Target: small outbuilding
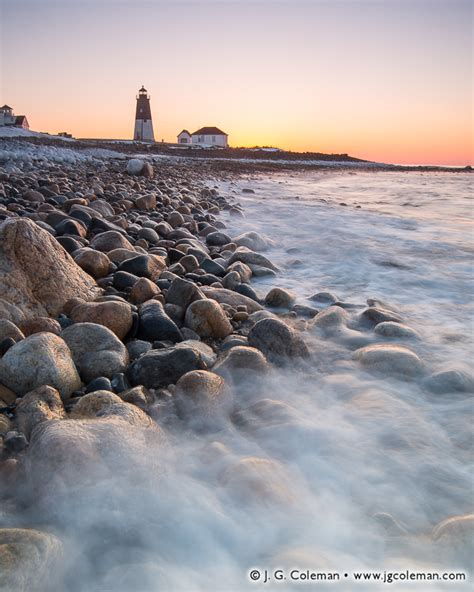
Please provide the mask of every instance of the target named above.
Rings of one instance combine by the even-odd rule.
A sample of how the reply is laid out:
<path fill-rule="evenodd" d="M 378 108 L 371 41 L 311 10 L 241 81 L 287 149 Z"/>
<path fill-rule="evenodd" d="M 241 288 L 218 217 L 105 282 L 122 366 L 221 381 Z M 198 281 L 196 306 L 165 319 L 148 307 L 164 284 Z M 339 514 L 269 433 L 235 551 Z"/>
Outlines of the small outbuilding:
<path fill-rule="evenodd" d="M 189 130 L 183 129 L 177 137 L 178 143 L 179 144 L 191 144 L 191 134 L 187 131 Z"/>

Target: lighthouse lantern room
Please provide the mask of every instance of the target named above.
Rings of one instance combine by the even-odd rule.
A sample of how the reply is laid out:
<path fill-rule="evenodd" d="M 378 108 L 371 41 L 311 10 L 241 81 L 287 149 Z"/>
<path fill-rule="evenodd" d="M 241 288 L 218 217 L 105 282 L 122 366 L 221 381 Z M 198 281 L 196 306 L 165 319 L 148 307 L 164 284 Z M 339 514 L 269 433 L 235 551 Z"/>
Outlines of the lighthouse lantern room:
<path fill-rule="evenodd" d="M 136 107 L 136 111 L 134 135 L 134 141 L 154 142 L 154 136 L 151 112 L 150 103 L 150 98 L 146 90 L 143 85 L 138 92 Z"/>

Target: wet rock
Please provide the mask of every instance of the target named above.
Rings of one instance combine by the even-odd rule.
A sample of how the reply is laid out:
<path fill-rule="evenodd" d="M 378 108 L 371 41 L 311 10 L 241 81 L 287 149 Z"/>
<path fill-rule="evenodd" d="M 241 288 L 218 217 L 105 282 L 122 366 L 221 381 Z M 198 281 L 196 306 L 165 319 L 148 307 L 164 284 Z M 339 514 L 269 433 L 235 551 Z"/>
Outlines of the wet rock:
<path fill-rule="evenodd" d="M 111 268 L 111 262 L 105 253 L 91 249 L 85 248 L 80 251 L 74 258 L 75 262 L 87 273 L 96 279 L 107 276 Z"/>
<path fill-rule="evenodd" d="M 61 331 L 61 326 L 57 320 L 46 317 L 34 317 L 36 318 L 27 319 L 23 321 L 18 326 L 25 336 L 29 336 L 36 333 L 45 332 L 55 333 L 53 334 L 59 335 Z"/>
<path fill-rule="evenodd" d="M 127 349 L 112 331 L 100 324 L 86 322 L 73 324 L 62 331 L 61 336 L 68 345 L 72 353 L 73 358 L 83 380 L 87 383 L 100 376 L 111 378 L 115 373 L 124 371 L 127 366 L 129 358 Z"/>
<path fill-rule="evenodd" d="M 413 329 L 406 325 L 402 323 L 391 321 L 385 321 L 376 325 L 374 329 L 375 334 L 383 336 L 383 337 L 399 339 L 420 339 L 420 335 Z"/>
<path fill-rule="evenodd" d="M 412 351 L 401 346 L 382 344 L 368 346 L 358 350 L 354 354 L 354 359 L 360 362 L 363 366 L 372 371 L 387 375 L 393 375 L 402 378 L 411 378 L 419 376 L 423 373 L 423 364 L 419 357 Z"/>
<path fill-rule="evenodd" d="M 17 430 L 13 430 L 6 433 L 4 437 L 4 445 L 7 451 L 13 454 L 17 454 L 24 450 L 28 447 L 28 441 L 25 434 Z"/>
<path fill-rule="evenodd" d="M 432 392 L 437 394 L 456 393 L 474 393 L 474 376 L 471 374 L 461 369 L 449 369 L 437 372 L 425 379 L 424 384 L 425 387 Z"/>
<path fill-rule="evenodd" d="M 201 358 L 204 363 L 206 368 L 211 368 L 215 363 L 217 359 L 217 355 L 212 348 L 201 341 L 191 338 L 193 339 L 188 339 L 176 345 L 176 348 L 190 348 L 194 349 Z"/>
<path fill-rule="evenodd" d="M 384 322 L 395 322 L 400 323 L 403 319 L 398 315 L 392 311 L 385 309 L 377 307 L 370 307 L 361 313 L 362 319 L 368 321 L 372 323 L 377 324 Z"/>
<path fill-rule="evenodd" d="M 48 592 L 59 589 L 61 585 L 61 576 L 64 559 L 62 545 L 58 538 L 51 534 L 32 529 L 2 528 L 0 532 L 0 590 L 7 592 Z"/>
<path fill-rule="evenodd" d="M 257 265 L 270 269 L 276 272 L 280 271 L 271 261 L 264 256 L 259 253 L 250 250 L 244 247 L 239 247 L 232 255 L 229 260 L 229 266 L 235 262 L 239 261 L 248 265 L 250 264 Z"/>
<path fill-rule="evenodd" d="M 116 394 L 104 390 L 100 390 L 84 395 L 74 407 L 71 413 L 71 418 L 76 419 L 85 419 L 90 418 L 115 416 L 125 420 L 130 424 L 139 427 L 149 427 L 152 423 L 150 417 L 134 405 L 128 403 Z"/>
<path fill-rule="evenodd" d="M 156 284 L 150 280 L 142 276 L 133 286 L 131 291 L 129 295 L 129 299 L 131 303 L 136 304 L 141 304 L 153 298 L 160 293 L 160 291 Z"/>
<path fill-rule="evenodd" d="M 127 375 L 132 385 L 142 385 L 148 388 L 154 389 L 164 387 L 177 382 L 181 376 L 193 370 L 205 369 L 205 365 L 199 352 L 193 347 L 169 347 L 164 349 L 152 350 L 148 352 L 131 364 L 127 371 Z"/>
<path fill-rule="evenodd" d="M 339 299 L 336 295 L 331 292 L 326 291 L 322 291 L 317 293 L 310 297 L 308 299 L 313 301 L 322 303 L 331 304 L 337 303 Z"/>
<path fill-rule="evenodd" d="M 227 304 L 237 310 L 237 306 L 244 305 L 247 307 L 247 311 L 251 314 L 264 308 L 257 302 L 248 297 L 233 291 L 221 288 L 204 286 L 200 289 L 206 297 L 216 301 L 221 304 Z"/>
<path fill-rule="evenodd" d="M 207 299 L 193 301 L 187 309 L 185 315 L 185 325 L 193 330 L 202 338 L 209 337 L 216 339 L 222 339 L 233 332 L 233 328 L 222 308 L 216 301 Z"/>
<path fill-rule="evenodd" d="M 277 361 L 284 358 L 305 358 L 309 356 L 308 348 L 301 337 L 285 323 L 275 318 L 267 318 L 257 322 L 249 333 L 248 338 L 249 345 L 258 349 L 271 361 Z"/>
<path fill-rule="evenodd" d="M 118 231 L 108 231 L 99 234 L 94 237 L 91 242 L 91 247 L 99 251 L 106 252 L 112 251 L 116 249 L 125 249 L 132 252 L 134 249 L 131 243 Z"/>
<path fill-rule="evenodd" d="M 138 281 L 139 277 L 132 274 L 124 271 L 119 271 L 113 274 L 113 287 L 120 291 L 132 289 L 135 284 Z"/>
<path fill-rule="evenodd" d="M 38 191 L 30 189 L 23 194 L 23 199 L 33 202 L 40 203 L 44 203 L 45 199 L 44 195 Z"/>
<path fill-rule="evenodd" d="M 234 238 L 232 242 L 233 242 L 239 246 L 245 247 L 253 251 L 264 251 L 268 249 L 274 243 L 269 238 L 264 237 L 258 233 L 253 231 L 249 231 L 241 234 Z"/>
<path fill-rule="evenodd" d="M 66 415 L 62 401 L 59 392 L 51 386 L 44 385 L 28 393 L 22 397 L 16 408 L 16 418 L 18 427 L 29 439 L 33 429 L 39 424 L 45 421 L 56 419 L 64 419 Z"/>
<path fill-rule="evenodd" d="M 275 287 L 268 292 L 265 299 L 265 303 L 269 306 L 277 308 L 290 308 L 295 301 L 295 297 L 292 293 L 287 290 L 277 287 Z"/>
<path fill-rule="evenodd" d="M 265 357 L 258 349 L 241 345 L 236 345 L 230 349 L 223 359 L 218 362 L 213 368 L 213 372 L 223 376 L 229 376 L 233 379 L 239 381 L 247 379 L 254 380 L 256 374 L 265 374 L 271 369 Z"/>
<path fill-rule="evenodd" d="M 139 323 L 137 337 L 144 340 L 151 341 L 163 340 L 175 343 L 183 340 L 181 332 L 175 323 L 166 313 L 161 303 L 155 300 L 151 300 L 141 305 L 139 309 Z"/>
<path fill-rule="evenodd" d="M 440 556 L 444 561 L 448 560 L 450 565 L 462 566 L 467 569 L 471 569 L 472 565 L 472 558 L 474 555 L 474 514 L 466 514 L 468 515 L 455 516 L 448 518 L 437 525 L 433 530 L 431 537 Z"/>
<path fill-rule="evenodd" d="M 86 300 L 91 300 L 100 294 L 100 290 L 93 279 L 80 268 L 49 233 L 43 230 L 29 220 L 24 218 L 7 220 L 0 227 L 0 299 L 13 303 L 28 317 L 39 316 L 56 316 L 61 312 L 65 302 L 73 296 L 80 297 Z"/>
<path fill-rule="evenodd" d="M 252 272 L 249 266 L 239 261 L 228 266 L 227 271 L 230 272 L 236 272 L 239 274 L 242 283 L 250 283 L 252 276 Z"/>
<path fill-rule="evenodd" d="M 212 246 L 222 246 L 227 244 L 231 242 L 231 237 L 225 233 L 218 231 L 209 233 L 206 237 L 206 241 L 207 245 Z"/>
<path fill-rule="evenodd" d="M 22 473 L 25 477 L 21 494 L 26 502 L 41 514 L 43 520 L 62 520 L 67 516 L 69 526 L 76 524 L 82 529 L 84 525 L 84 502 L 90 498 L 94 499 L 101 484 L 106 483 L 108 489 L 112 484 L 117 489 L 130 487 L 130 483 L 147 479 L 157 470 L 155 454 L 149 455 L 150 446 L 156 453 L 165 442 L 163 432 L 155 425 L 143 426 L 136 423 L 138 408 L 125 412 L 123 408 L 126 404 L 119 399 L 121 411 L 111 405 L 104 410 L 111 415 L 79 419 L 52 420 L 41 423 L 33 430 L 30 444 L 21 464 Z M 104 512 L 107 507 L 100 505 Z"/>
<path fill-rule="evenodd" d="M 194 429 L 210 429 L 220 427 L 229 416 L 232 408 L 232 393 L 221 376 L 204 370 L 197 370 L 186 373 L 178 380 L 174 394 L 175 405 L 179 416 L 190 424 Z"/>
<path fill-rule="evenodd" d="M 145 387 L 141 386 L 135 386 L 119 393 L 119 397 L 124 401 L 128 403 L 136 406 L 144 411 L 146 411 L 152 401 L 152 397 L 149 391 Z"/>
<path fill-rule="evenodd" d="M 62 338 L 50 333 L 37 333 L 19 342 L 11 348 L 7 352 L 0 361 L 0 383 L 15 392 L 16 396 L 22 396 L 35 389 L 46 384 L 53 386 L 59 391 L 63 400 L 68 399 L 72 392 L 78 389 L 81 383 L 79 376 L 71 356 L 71 352 L 67 344 Z"/>
<path fill-rule="evenodd" d="M 245 457 L 224 471 L 220 480 L 232 496 L 245 503 L 281 504 L 286 505 L 293 500 L 291 482 L 281 464 L 276 461 L 257 457 Z"/>
<path fill-rule="evenodd" d="M 332 336 L 344 331 L 346 329 L 349 316 L 345 310 L 337 306 L 330 306 L 318 314 L 311 322 L 311 327 L 325 336 Z"/>

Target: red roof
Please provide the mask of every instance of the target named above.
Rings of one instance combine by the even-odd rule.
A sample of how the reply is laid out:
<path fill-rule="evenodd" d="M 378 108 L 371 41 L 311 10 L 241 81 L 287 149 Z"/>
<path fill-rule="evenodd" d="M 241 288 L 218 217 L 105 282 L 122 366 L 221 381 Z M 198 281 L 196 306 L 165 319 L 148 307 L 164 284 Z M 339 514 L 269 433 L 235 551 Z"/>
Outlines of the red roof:
<path fill-rule="evenodd" d="M 184 133 L 189 134 L 187 135 L 191 135 L 188 130 L 184 129 L 178 134 L 178 136 Z"/>
<path fill-rule="evenodd" d="M 6 104 L 1 107 L 0 108 L 2 110 L 12 110 L 12 108 Z"/>
<path fill-rule="evenodd" d="M 18 116 L 16 116 L 15 125 L 22 125 L 26 119 L 26 116 L 22 115 Z"/>
<path fill-rule="evenodd" d="M 218 128 L 216 127 L 203 127 L 193 133 L 192 135 L 223 135 L 227 136 L 229 134 L 227 134 Z"/>

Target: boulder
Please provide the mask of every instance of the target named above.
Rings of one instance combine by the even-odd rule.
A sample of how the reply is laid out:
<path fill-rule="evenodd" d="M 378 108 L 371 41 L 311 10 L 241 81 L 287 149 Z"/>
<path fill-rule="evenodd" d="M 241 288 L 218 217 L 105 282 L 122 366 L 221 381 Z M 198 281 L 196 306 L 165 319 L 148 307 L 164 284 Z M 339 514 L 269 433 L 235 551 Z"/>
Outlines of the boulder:
<path fill-rule="evenodd" d="M 136 198 L 135 203 L 136 207 L 141 210 L 147 210 L 147 211 L 155 209 L 157 204 L 157 200 L 155 194 L 149 194 L 141 196 Z"/>
<path fill-rule="evenodd" d="M 119 339 L 123 340 L 132 327 L 133 319 L 130 305 L 124 302 L 111 301 L 105 302 L 84 302 L 73 307 L 70 313 L 70 318 L 76 323 L 93 323 L 101 325 L 111 330 Z"/>
<path fill-rule="evenodd" d="M 131 364 L 127 371 L 127 375 L 132 385 L 142 385 L 146 387 L 155 389 L 165 387 L 170 384 L 174 384 L 185 374 L 193 370 L 205 369 L 205 365 L 199 352 L 193 347 L 169 347 L 164 349 L 152 350 L 143 355 Z"/>
<path fill-rule="evenodd" d="M 249 314 L 262 310 L 264 308 L 257 302 L 248 297 L 233 291 L 222 288 L 219 288 L 207 286 L 202 286 L 201 290 L 205 297 L 209 298 L 218 302 L 221 304 L 227 304 L 235 309 L 239 306 L 245 305 Z"/>
<path fill-rule="evenodd" d="M 239 246 L 245 247 L 253 251 L 264 251 L 273 245 L 273 241 L 263 236 L 258 233 L 253 231 L 249 231 L 241 234 L 234 238 L 232 241 Z"/>
<path fill-rule="evenodd" d="M 64 521 L 66 516 L 70 528 L 75 523 L 78 528 L 88 528 L 84 521 L 84 514 L 91 500 L 101 512 L 108 511 L 103 496 L 107 491 L 107 498 L 111 491 L 129 490 L 131 484 L 148 478 L 158 470 L 157 455 L 165 441 L 163 433 L 157 426 L 150 423 L 148 428 L 136 423 L 140 410 L 134 408 L 139 413 L 129 412 L 82 419 L 72 419 L 45 421 L 35 427 L 32 433 L 29 446 L 21 462 L 21 471 L 24 476 L 22 490 L 23 499 L 44 519 Z M 96 532 L 96 518 L 94 524 Z"/>
<path fill-rule="evenodd" d="M 197 370 L 186 373 L 178 380 L 174 394 L 175 405 L 179 416 L 190 424 L 194 429 L 210 429 L 220 427 L 230 415 L 232 408 L 232 395 L 223 378 L 214 373 L 203 370 Z"/>
<path fill-rule="evenodd" d="M 425 387 L 432 392 L 437 394 L 454 393 L 474 393 L 474 376 L 470 373 L 462 369 L 453 368 L 445 370 L 439 371 L 429 376 L 424 382 Z"/>
<path fill-rule="evenodd" d="M 420 335 L 413 329 L 403 323 L 391 321 L 383 321 L 375 326 L 374 333 L 381 336 L 389 338 L 402 339 L 420 339 Z"/>
<path fill-rule="evenodd" d="M 160 293 L 160 291 L 156 284 L 150 280 L 142 276 L 133 286 L 130 292 L 129 297 L 130 302 L 134 304 L 141 304 L 153 298 Z"/>
<path fill-rule="evenodd" d="M 324 336 L 332 336 L 345 331 L 347 328 L 347 324 L 349 320 L 349 315 L 345 310 L 338 306 L 329 306 L 329 307 L 320 312 L 316 316 L 310 323 L 310 327 L 316 330 Z"/>
<path fill-rule="evenodd" d="M 287 290 L 277 287 L 275 287 L 269 291 L 265 298 L 265 302 L 268 306 L 276 308 L 290 308 L 295 301 L 295 297 L 292 293 Z"/>
<path fill-rule="evenodd" d="M 139 427 L 148 427 L 152 425 L 152 421 L 149 416 L 140 409 L 133 405 L 124 401 L 121 397 L 111 392 L 103 390 L 100 390 L 84 395 L 74 407 L 71 413 L 71 419 L 82 419 L 104 417 L 116 416 L 125 420 L 130 424 Z"/>
<path fill-rule="evenodd" d="M 97 279 L 107 276 L 111 267 L 111 262 L 107 255 L 99 251 L 88 248 L 84 248 L 74 257 L 74 261 L 88 274 Z"/>
<path fill-rule="evenodd" d="M 412 378 L 423 374 L 423 364 L 419 357 L 412 351 L 402 346 L 383 344 L 367 346 L 358 350 L 354 353 L 354 359 L 369 370 L 386 375 L 393 375 L 400 378 Z"/>
<path fill-rule="evenodd" d="M 56 419 L 64 419 L 66 415 L 65 411 L 59 392 L 51 386 L 44 385 L 32 391 L 22 397 L 16 408 L 16 417 L 18 428 L 29 439 L 32 431 L 37 425 L 45 421 Z"/>
<path fill-rule="evenodd" d="M 186 309 L 193 301 L 205 298 L 203 292 L 193 283 L 187 280 L 180 278 L 176 278 L 172 282 L 166 294 L 166 302 L 180 306 L 181 308 Z"/>
<path fill-rule="evenodd" d="M 49 592 L 61 589 L 61 570 L 65 559 L 61 542 L 58 538 L 51 534 L 32 529 L 6 528 L 0 528 L 0 591 L 5 592 Z"/>
<path fill-rule="evenodd" d="M 35 316 L 58 316 L 62 310 L 65 302 L 73 296 L 80 297 L 86 300 L 92 300 L 101 293 L 93 278 L 83 271 L 51 235 L 26 218 L 6 220 L 0 227 L 0 298 L 15 305 L 28 318 Z"/>
<path fill-rule="evenodd" d="M 158 340 L 169 341 L 174 343 L 184 340 L 181 331 L 171 318 L 167 315 L 161 303 L 155 300 L 149 300 L 140 306 L 139 311 L 139 321 L 137 338 L 153 342 Z"/>
<path fill-rule="evenodd" d="M 216 339 L 222 339 L 233 332 L 233 328 L 223 309 L 216 301 L 209 299 L 205 299 L 192 302 L 187 309 L 185 315 L 185 325 L 197 333 L 202 338 L 210 337 Z"/>
<path fill-rule="evenodd" d="M 0 383 L 14 391 L 16 395 L 20 397 L 33 390 L 44 385 L 51 385 L 59 391 L 63 400 L 68 399 L 72 392 L 80 388 L 81 382 L 67 343 L 60 337 L 51 333 L 37 333 L 19 342 L 9 349 L 0 361 Z"/>
<path fill-rule="evenodd" d="M 361 313 L 361 318 L 364 320 L 374 324 L 377 324 L 388 321 L 402 323 L 402 318 L 397 314 L 390 310 L 389 310 L 374 306 L 368 308 Z"/>
<path fill-rule="evenodd" d="M 223 376 L 229 376 L 238 381 L 250 378 L 253 381 L 256 374 L 265 374 L 269 371 L 270 367 L 264 355 L 258 349 L 241 345 L 237 345 L 230 348 L 227 354 L 213 368 L 213 372 Z"/>
<path fill-rule="evenodd" d="M 95 378 L 103 376 L 110 379 L 116 373 L 124 372 L 129 360 L 128 351 L 124 345 L 111 330 L 100 324 L 86 322 L 73 324 L 62 331 L 61 336 L 70 348 L 74 361 L 84 382 L 88 383 Z"/>
<path fill-rule="evenodd" d="M 129 175 L 136 176 L 143 176 L 149 178 L 153 177 L 153 166 L 143 160 L 139 159 L 130 159 L 127 164 L 126 171 Z"/>
<path fill-rule="evenodd" d="M 90 244 L 95 249 L 106 253 L 118 249 L 125 249 L 130 251 L 134 251 L 132 244 L 118 231 L 111 230 L 96 235 L 92 240 Z"/>
<path fill-rule="evenodd" d="M 244 457 L 223 472 L 220 481 L 233 497 L 244 503 L 282 504 L 286 506 L 293 499 L 291 481 L 280 463 L 273 460 L 256 457 Z"/>
<path fill-rule="evenodd" d="M 0 318 L 0 342 L 6 338 L 11 338 L 15 341 L 19 341 L 25 337 L 21 330 L 13 323 L 9 320 Z"/>
<path fill-rule="evenodd" d="M 27 319 L 19 323 L 19 328 L 25 336 L 28 336 L 36 333 L 45 332 L 50 332 L 59 335 L 61 331 L 61 326 L 57 320 L 47 317 L 36 317 L 34 318 Z"/>
<path fill-rule="evenodd" d="M 269 259 L 259 253 L 253 251 L 244 247 L 238 247 L 231 256 L 228 262 L 230 266 L 235 262 L 239 261 L 248 265 L 250 264 L 257 265 L 270 269 L 276 272 L 280 271 Z"/>
<path fill-rule="evenodd" d="M 0 319 L 7 320 L 17 325 L 22 320 L 25 318 L 25 314 L 15 305 L 1 298 L 0 299 Z M 0 291 L 1 293 L 1 286 Z"/>
<path fill-rule="evenodd" d="M 217 359 L 217 355 L 211 347 L 201 341 L 194 339 L 189 338 L 175 345 L 176 348 L 182 348 L 186 349 L 189 348 L 194 349 L 201 358 L 207 368 L 211 368 L 215 363 Z"/>
<path fill-rule="evenodd" d="M 308 348 L 302 338 L 284 322 L 276 318 L 267 318 L 257 322 L 249 333 L 248 338 L 249 345 L 258 349 L 271 361 L 276 361 L 286 358 L 305 358 L 309 356 Z"/>
<path fill-rule="evenodd" d="M 145 277 L 154 281 L 159 278 L 160 274 L 166 267 L 165 261 L 162 257 L 151 254 L 146 255 L 140 255 L 128 259 L 121 263 L 119 269 L 132 274 L 138 277 Z"/>

